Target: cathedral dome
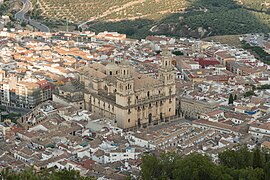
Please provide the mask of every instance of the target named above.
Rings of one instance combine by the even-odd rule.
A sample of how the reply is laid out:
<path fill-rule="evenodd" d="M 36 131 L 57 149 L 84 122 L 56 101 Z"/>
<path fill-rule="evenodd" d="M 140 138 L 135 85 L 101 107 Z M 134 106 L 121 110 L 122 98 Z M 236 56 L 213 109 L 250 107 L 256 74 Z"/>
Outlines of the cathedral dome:
<path fill-rule="evenodd" d="M 116 64 L 112 63 L 108 63 L 105 67 L 106 70 L 119 70 L 120 69 Z"/>
<path fill-rule="evenodd" d="M 119 73 L 117 72 L 121 69 L 114 63 L 109 63 L 105 66 L 106 72 L 106 74 L 109 75 L 115 75 Z"/>

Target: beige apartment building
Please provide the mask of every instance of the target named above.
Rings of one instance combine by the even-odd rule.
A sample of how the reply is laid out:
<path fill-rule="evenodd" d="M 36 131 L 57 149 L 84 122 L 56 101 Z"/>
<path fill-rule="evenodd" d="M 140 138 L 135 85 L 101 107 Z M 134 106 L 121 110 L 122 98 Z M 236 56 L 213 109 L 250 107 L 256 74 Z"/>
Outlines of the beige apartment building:
<path fill-rule="evenodd" d="M 207 113 L 212 111 L 217 107 L 217 103 L 213 102 L 209 102 L 201 100 L 196 100 L 192 98 L 185 97 L 181 97 L 180 99 L 179 97 L 180 110 L 182 114 L 183 117 L 196 119 L 199 118 L 201 113 Z"/>
<path fill-rule="evenodd" d="M 32 109 L 34 108 L 41 103 L 50 99 L 51 99 L 51 88 L 50 84 L 47 81 L 43 80 L 42 81 L 34 82 L 26 82 L 20 81 L 22 82 L 17 82 L 14 90 L 11 89 L 10 86 L 7 86 L 6 90 L 9 94 L 9 102 L 10 100 L 9 106 L 13 106 L 28 109 Z M 5 103 L 5 100 L 0 103 Z"/>
<path fill-rule="evenodd" d="M 86 90 L 84 96 L 86 109 L 91 111 L 95 114 L 99 114 L 100 116 L 114 120 L 118 127 L 125 129 L 145 127 L 163 122 L 169 121 L 171 117 L 175 116 L 176 107 L 176 103 L 175 101 L 176 97 L 175 74 L 174 67 L 172 64 L 172 57 L 170 52 L 166 50 L 163 53 L 162 62 L 159 71 L 158 78 L 153 78 L 143 74 L 140 74 L 133 69 L 127 62 L 125 57 L 119 66 L 113 62 L 111 62 L 105 66 L 97 63 L 86 67 L 81 67 L 78 72 L 80 81 L 84 84 Z"/>
<path fill-rule="evenodd" d="M 41 96 L 42 92 L 39 85 L 37 83 L 25 82 L 20 82 L 16 84 L 16 86 L 15 93 L 17 98 L 16 101 L 16 103 L 18 107 L 31 109 L 35 107 L 41 102 L 42 102 Z"/>

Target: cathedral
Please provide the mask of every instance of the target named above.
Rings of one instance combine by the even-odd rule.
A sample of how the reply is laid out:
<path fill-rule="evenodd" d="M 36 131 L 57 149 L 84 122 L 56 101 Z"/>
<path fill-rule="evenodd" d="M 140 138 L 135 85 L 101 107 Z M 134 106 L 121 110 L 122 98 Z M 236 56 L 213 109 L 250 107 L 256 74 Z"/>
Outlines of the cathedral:
<path fill-rule="evenodd" d="M 175 74 L 174 67 L 172 63 L 172 55 L 168 50 L 164 50 L 157 78 L 150 77 L 144 74 L 139 73 L 129 65 L 126 58 L 124 57 L 120 64 L 115 64 L 114 62 L 110 62 L 105 66 L 99 63 L 92 64 L 89 66 L 82 67 L 78 70 L 81 83 L 83 83 L 85 87 L 84 98 L 85 104 L 85 108 L 94 114 L 98 114 L 99 116 L 113 120 L 117 126 L 126 130 L 128 129 L 144 127 L 157 124 L 161 122 L 167 122 L 171 117 L 175 116 L 176 102 L 176 95 Z"/>

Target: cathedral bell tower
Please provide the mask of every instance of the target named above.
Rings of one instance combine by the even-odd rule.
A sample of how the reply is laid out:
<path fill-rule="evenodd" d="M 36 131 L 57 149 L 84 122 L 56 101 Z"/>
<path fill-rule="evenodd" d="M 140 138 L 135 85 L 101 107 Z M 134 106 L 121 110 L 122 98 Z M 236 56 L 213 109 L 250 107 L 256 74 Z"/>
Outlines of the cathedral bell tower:
<path fill-rule="evenodd" d="M 129 97 L 134 94 L 134 79 L 131 74 L 131 68 L 128 63 L 125 55 L 120 65 L 120 69 L 119 73 L 117 77 L 117 88 L 116 99 L 116 103 L 121 105 L 124 106 L 128 106 L 130 102 L 130 99 L 129 101 L 127 100 L 131 98 Z"/>
<path fill-rule="evenodd" d="M 126 58 L 125 55 L 120 65 L 120 70 L 117 76 L 117 84 L 116 101 L 116 105 L 117 107 L 115 111 L 117 123 L 117 127 L 118 126 L 125 129 L 126 128 L 135 126 L 134 111 L 132 107 L 135 101 L 134 98 L 134 79 L 132 76 L 131 72 L 131 68 L 128 63 Z"/>
<path fill-rule="evenodd" d="M 170 117 L 175 115 L 175 108 L 176 102 L 175 104 L 176 96 L 176 86 L 175 79 L 176 73 L 174 69 L 174 65 L 172 63 L 172 56 L 171 52 L 169 52 L 168 48 L 167 48 L 163 50 L 162 54 L 161 65 L 159 69 L 159 77 L 160 79 L 163 83 L 163 90 L 165 95 L 164 96 L 168 98 L 165 100 L 164 101 L 164 105 L 161 110 L 163 112 L 164 112 L 166 117 Z"/>
<path fill-rule="evenodd" d="M 165 48 L 162 53 L 161 65 L 159 69 L 159 76 L 160 80 L 162 80 L 164 85 L 171 85 L 175 84 L 175 72 L 174 67 L 172 63 L 172 57 L 171 52 L 169 52 L 168 48 Z"/>

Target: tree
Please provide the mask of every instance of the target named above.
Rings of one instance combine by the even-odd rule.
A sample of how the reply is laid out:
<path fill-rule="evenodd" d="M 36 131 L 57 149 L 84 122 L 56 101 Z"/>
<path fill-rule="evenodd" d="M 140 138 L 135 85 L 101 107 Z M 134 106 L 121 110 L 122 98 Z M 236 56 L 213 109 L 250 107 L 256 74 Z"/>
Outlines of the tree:
<path fill-rule="evenodd" d="M 264 178 L 264 173 L 263 169 L 259 168 L 253 169 L 250 167 L 249 168 L 243 169 L 242 168 L 239 172 L 239 178 L 237 179 L 254 180 L 263 180 Z"/>
<path fill-rule="evenodd" d="M 211 180 L 220 179 L 218 178 L 222 176 L 222 173 L 218 167 L 211 161 L 209 157 L 200 155 L 198 154 L 192 154 L 180 159 L 176 162 L 176 170 L 175 168 L 173 172 L 174 178 L 172 179 L 183 179 L 187 180 L 191 179 L 204 180 L 204 179 Z"/>
<path fill-rule="evenodd" d="M 128 28 L 122 32 L 128 36 L 130 36 L 134 35 L 135 31 L 135 29 L 130 27 L 131 28 Z"/>
<path fill-rule="evenodd" d="M 250 167 L 252 167 L 253 163 L 253 156 L 252 152 L 248 152 L 250 151 L 246 148 L 248 147 L 240 147 L 239 149 L 235 151 L 236 150 L 228 150 L 224 151 L 221 153 L 219 155 L 220 164 L 224 166 L 226 166 L 230 168 L 239 169 Z"/>
<path fill-rule="evenodd" d="M 158 55 L 163 51 L 158 50 L 154 52 L 157 54 Z"/>
<path fill-rule="evenodd" d="M 235 93 L 234 98 L 234 100 L 237 100 L 237 95 Z"/>
<path fill-rule="evenodd" d="M 80 176 L 80 173 L 77 171 L 73 170 L 69 170 L 63 169 L 65 170 L 60 170 L 56 171 L 55 169 L 42 169 L 42 170 L 38 172 L 32 168 L 26 169 L 22 171 L 16 172 L 7 168 L 3 170 L 2 169 L 0 176 L 3 179 L 22 179 L 37 180 L 41 179 L 52 180 L 63 180 L 61 179 L 70 180 L 75 180 L 73 179 L 80 180 L 91 180 L 92 178 Z"/>
<path fill-rule="evenodd" d="M 26 27 L 27 23 L 23 21 L 21 24 L 22 27 Z"/>
<path fill-rule="evenodd" d="M 168 154 L 168 153 L 157 156 L 150 154 L 146 154 L 143 158 L 143 162 L 141 166 L 142 177 L 140 177 L 144 180 L 152 179 L 161 180 L 165 179 L 202 180 L 217 180 L 241 180 L 245 179 L 250 180 L 266 180 L 270 179 L 270 160 L 268 151 L 262 151 L 258 148 L 251 151 L 245 146 L 236 148 L 236 150 L 226 150 L 220 153 L 219 154 L 219 164 L 213 163 L 209 157 L 194 153 L 189 155 L 184 156 L 180 156 L 173 154 Z"/>
<path fill-rule="evenodd" d="M 185 54 L 181 51 L 174 51 L 171 53 L 177 56 L 181 56 Z"/>
<path fill-rule="evenodd" d="M 257 95 L 253 92 L 255 91 L 249 91 L 245 93 L 244 96 L 245 97 L 255 96 Z"/>
<path fill-rule="evenodd" d="M 268 163 L 265 163 L 264 169 L 265 173 L 265 179 L 270 179 L 270 161 L 266 162 Z"/>
<path fill-rule="evenodd" d="M 162 170 L 163 173 L 162 173 L 161 177 L 165 179 L 173 179 L 173 170 L 176 169 L 176 160 L 180 158 L 175 154 L 173 153 L 165 153 L 161 155 L 160 159 L 161 163 L 160 163 Z"/>
<path fill-rule="evenodd" d="M 252 167 L 253 163 L 253 153 L 249 151 L 249 149 L 245 146 L 243 146 L 238 149 L 239 150 L 234 151 L 236 154 L 236 159 L 238 163 L 238 169 L 244 169 L 242 168 Z"/>
<path fill-rule="evenodd" d="M 232 93 L 231 95 L 230 93 L 229 98 L 228 104 L 233 104 L 234 99 Z"/>
<path fill-rule="evenodd" d="M 155 155 L 151 154 L 147 154 L 143 156 L 142 160 L 143 162 L 141 166 L 141 173 L 142 179 L 150 180 L 151 179 L 158 179 L 156 178 L 160 177 L 162 168 L 160 166 L 160 162 Z"/>
<path fill-rule="evenodd" d="M 238 167 L 238 163 L 236 158 L 236 154 L 231 150 L 227 150 L 219 154 L 219 158 L 220 162 L 221 165 L 226 166 L 232 168 Z"/>
<path fill-rule="evenodd" d="M 69 180 L 75 180 L 73 179 L 80 180 L 90 180 L 90 178 L 81 176 L 80 175 L 79 171 L 71 170 L 67 170 L 66 169 L 59 171 L 55 171 L 52 173 L 51 174 L 50 179 L 55 180 L 64 180 L 62 179 Z M 46 177 L 46 174 L 43 176 Z"/>
<path fill-rule="evenodd" d="M 265 163 L 264 157 L 261 151 L 257 148 L 253 151 L 253 168 L 263 168 L 264 166 L 264 161 Z"/>
<path fill-rule="evenodd" d="M 258 89 L 270 89 L 270 85 L 268 84 L 264 84 L 266 85 L 263 85 L 257 88 Z"/>
<path fill-rule="evenodd" d="M 0 13 L 1 17 L 5 12 L 6 14 L 7 9 L 8 11 L 8 6 L 5 2 L 4 4 L 0 5 Z"/>

